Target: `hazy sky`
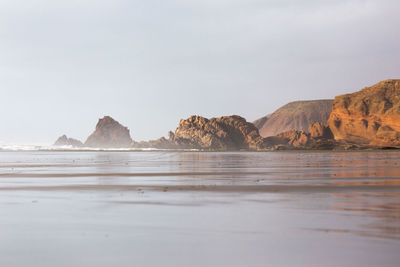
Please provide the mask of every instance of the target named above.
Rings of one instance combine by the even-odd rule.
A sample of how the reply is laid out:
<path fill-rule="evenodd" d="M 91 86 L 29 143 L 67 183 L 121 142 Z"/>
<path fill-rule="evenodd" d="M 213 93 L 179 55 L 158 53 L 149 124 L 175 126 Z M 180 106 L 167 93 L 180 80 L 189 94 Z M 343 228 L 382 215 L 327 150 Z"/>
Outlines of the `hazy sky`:
<path fill-rule="evenodd" d="M 0 0 L 0 88 L 1 96 L 0 115 L 1 121 L 0 142 L 22 142 L 51 143 L 62 133 L 83 140 L 92 132 L 99 117 L 110 115 L 130 128 L 133 139 L 138 140 L 157 138 L 176 128 L 180 119 L 196 113 L 207 117 L 238 114 L 251 121 L 272 112 L 282 105 L 294 100 L 332 98 L 336 95 L 355 91 L 384 79 L 400 77 L 400 2 L 396 0 L 188 0 L 70 0 L 66 1 L 44 0 Z"/>

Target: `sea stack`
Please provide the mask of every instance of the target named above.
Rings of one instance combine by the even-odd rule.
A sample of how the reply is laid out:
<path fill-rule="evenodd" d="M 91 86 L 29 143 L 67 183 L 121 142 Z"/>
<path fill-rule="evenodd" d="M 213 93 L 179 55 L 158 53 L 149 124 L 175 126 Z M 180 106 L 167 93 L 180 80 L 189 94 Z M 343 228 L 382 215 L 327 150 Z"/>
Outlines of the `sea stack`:
<path fill-rule="evenodd" d="M 328 124 L 334 136 L 335 140 L 342 142 L 362 145 L 377 146 L 400 146 L 400 80 L 391 79 L 380 82 L 375 85 L 354 93 L 337 96 L 333 103 L 333 109 L 329 119 Z"/>
<path fill-rule="evenodd" d="M 97 122 L 95 131 L 89 136 L 83 146 L 89 147 L 106 148 L 127 148 L 131 146 L 132 142 L 129 129 L 118 122 L 109 116 L 105 116 Z"/>
<path fill-rule="evenodd" d="M 58 138 L 54 144 L 54 146 L 67 146 L 78 147 L 82 147 L 83 145 L 83 143 L 82 142 L 78 140 L 73 138 L 69 138 L 65 135 L 62 135 L 62 136 Z"/>

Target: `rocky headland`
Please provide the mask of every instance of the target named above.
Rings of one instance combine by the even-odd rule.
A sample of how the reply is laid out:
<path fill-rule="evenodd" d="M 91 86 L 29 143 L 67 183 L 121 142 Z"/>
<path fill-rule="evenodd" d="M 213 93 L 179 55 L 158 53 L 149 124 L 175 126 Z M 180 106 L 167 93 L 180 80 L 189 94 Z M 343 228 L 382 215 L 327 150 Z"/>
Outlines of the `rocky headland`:
<path fill-rule="evenodd" d="M 336 97 L 332 105 L 332 100 L 302 101 L 290 103 L 269 116 L 256 121 L 255 124 L 248 122 L 244 118 L 237 115 L 225 116 L 210 119 L 195 115 L 181 120 L 174 132 L 170 131 L 167 138 L 163 137 L 155 140 L 137 142 L 132 140 L 129 129 L 107 115 L 98 121 L 95 131 L 90 135 L 84 144 L 77 140 L 63 136 L 56 141 L 57 146 L 69 145 L 77 147 L 118 148 L 195 149 L 213 151 L 244 150 L 262 151 L 267 150 L 298 149 L 354 149 L 400 147 L 400 80 L 387 80 L 357 92 Z M 264 138 L 260 132 L 265 126 L 272 127 L 275 132 L 281 129 L 291 128 Z M 266 135 L 272 134 L 272 128 L 268 128 Z M 331 104 L 333 110 L 327 110 Z M 256 126 L 261 127 L 260 131 Z"/>
<path fill-rule="evenodd" d="M 328 125 L 337 141 L 351 144 L 373 146 L 400 146 L 400 80 L 391 79 L 380 82 L 377 84 L 354 93 L 342 95 L 335 97 L 332 112 L 328 121 Z"/>

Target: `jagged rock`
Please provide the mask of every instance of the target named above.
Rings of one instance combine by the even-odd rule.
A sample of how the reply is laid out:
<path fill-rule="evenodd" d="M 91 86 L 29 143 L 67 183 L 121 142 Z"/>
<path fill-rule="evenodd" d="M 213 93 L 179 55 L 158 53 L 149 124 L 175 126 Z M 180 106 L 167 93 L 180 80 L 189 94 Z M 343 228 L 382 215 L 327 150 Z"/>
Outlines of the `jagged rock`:
<path fill-rule="evenodd" d="M 303 147 L 307 145 L 309 143 L 310 139 L 310 135 L 303 131 L 291 130 L 279 134 L 277 135 L 280 139 L 281 138 L 288 140 L 288 144 L 294 147 Z"/>
<path fill-rule="evenodd" d="M 383 81 L 375 85 L 354 93 L 335 97 L 333 108 L 328 123 L 336 141 L 361 145 L 378 146 L 400 146 L 400 80 L 394 80 L 392 79 Z"/>
<path fill-rule="evenodd" d="M 65 135 L 62 135 L 62 136 L 58 138 L 54 144 L 54 146 L 67 146 L 78 147 L 82 147 L 83 145 L 83 143 L 82 142 L 78 140 L 73 138 L 69 138 Z"/>
<path fill-rule="evenodd" d="M 321 138 L 328 139 L 333 139 L 333 135 L 332 132 L 328 126 L 322 123 L 318 122 L 309 126 L 309 127 L 308 131 L 311 137 L 317 139 L 323 139 Z"/>
<path fill-rule="evenodd" d="M 174 140 L 175 136 L 174 132 L 170 131 L 168 133 L 169 140 Z"/>
<path fill-rule="evenodd" d="M 290 130 L 307 131 L 310 125 L 316 122 L 326 123 L 332 110 L 332 104 L 333 100 L 312 100 L 310 101 L 297 101 L 289 103 L 280 108 L 273 113 L 257 120 L 253 122 L 254 124 L 259 130 L 260 135 L 264 137 L 275 136 L 280 133 Z"/>
<path fill-rule="evenodd" d="M 90 147 L 109 148 L 127 148 L 131 146 L 132 140 L 130 134 L 129 129 L 118 122 L 109 116 L 106 116 L 101 119 L 97 123 L 95 131 L 90 135 L 84 144 L 84 146 Z"/>
<path fill-rule="evenodd" d="M 170 141 L 182 148 L 194 148 L 218 150 L 229 150 L 252 149 L 260 149 L 264 148 L 264 140 L 259 134 L 258 129 L 253 124 L 248 122 L 243 118 L 234 114 L 233 116 L 225 116 L 218 118 L 213 118 L 209 119 L 199 116 L 192 116 L 185 120 L 181 120 L 177 128 L 173 134 L 170 134 Z"/>
<path fill-rule="evenodd" d="M 311 138 L 309 134 L 303 131 L 291 130 L 290 130 L 279 134 L 275 136 L 267 137 L 264 139 L 268 147 L 283 146 L 296 148 L 303 147 L 307 147 L 305 146 L 309 144 Z"/>
<path fill-rule="evenodd" d="M 268 147 L 277 150 L 286 149 L 297 149 L 314 150 L 318 149 L 329 150 L 334 148 L 338 145 L 333 138 L 332 134 L 327 126 L 326 126 L 321 123 L 315 123 L 309 127 L 309 133 L 302 131 L 292 130 L 281 133 L 275 136 L 267 137 L 264 139 L 265 143 Z"/>

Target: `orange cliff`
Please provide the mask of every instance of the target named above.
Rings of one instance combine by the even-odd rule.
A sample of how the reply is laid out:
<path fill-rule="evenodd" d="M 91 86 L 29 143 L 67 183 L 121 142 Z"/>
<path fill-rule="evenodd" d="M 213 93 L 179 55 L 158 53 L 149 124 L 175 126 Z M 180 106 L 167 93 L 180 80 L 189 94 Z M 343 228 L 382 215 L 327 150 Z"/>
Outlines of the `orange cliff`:
<path fill-rule="evenodd" d="M 400 80 L 391 79 L 382 81 L 377 84 L 354 93 L 336 96 L 334 101 L 332 111 L 328 121 L 328 125 L 333 134 L 336 141 L 363 145 L 380 146 L 400 146 Z"/>

